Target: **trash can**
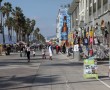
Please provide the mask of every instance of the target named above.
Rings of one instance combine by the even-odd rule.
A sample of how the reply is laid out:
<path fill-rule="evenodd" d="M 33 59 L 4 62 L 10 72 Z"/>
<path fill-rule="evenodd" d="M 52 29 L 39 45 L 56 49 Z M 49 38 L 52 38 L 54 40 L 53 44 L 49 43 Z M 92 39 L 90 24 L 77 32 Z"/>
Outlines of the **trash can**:
<path fill-rule="evenodd" d="M 80 61 L 81 58 L 80 58 L 79 45 L 77 44 L 75 45 L 74 46 L 74 60 L 76 61 Z"/>

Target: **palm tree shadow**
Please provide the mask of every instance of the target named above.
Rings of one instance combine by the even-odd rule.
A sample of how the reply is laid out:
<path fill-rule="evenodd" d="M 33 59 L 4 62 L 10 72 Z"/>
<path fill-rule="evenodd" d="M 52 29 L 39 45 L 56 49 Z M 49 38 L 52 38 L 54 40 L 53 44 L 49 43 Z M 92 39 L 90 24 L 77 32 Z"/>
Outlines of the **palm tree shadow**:
<path fill-rule="evenodd" d="M 22 86 L 22 84 L 28 84 L 28 86 L 25 87 L 30 87 L 31 87 L 33 82 L 35 84 L 39 83 L 41 85 L 45 85 L 53 83 L 51 82 L 56 82 L 58 77 L 58 75 L 54 75 L 46 76 L 42 75 L 44 76 L 40 75 L 29 75 L 31 76 L 26 76 L 18 77 L 14 76 L 10 77 L 6 76 L 8 77 L 0 77 L 0 90 L 7 90 L 12 89 L 10 90 L 15 89 L 17 89 L 22 87 L 22 88 L 26 86 Z"/>

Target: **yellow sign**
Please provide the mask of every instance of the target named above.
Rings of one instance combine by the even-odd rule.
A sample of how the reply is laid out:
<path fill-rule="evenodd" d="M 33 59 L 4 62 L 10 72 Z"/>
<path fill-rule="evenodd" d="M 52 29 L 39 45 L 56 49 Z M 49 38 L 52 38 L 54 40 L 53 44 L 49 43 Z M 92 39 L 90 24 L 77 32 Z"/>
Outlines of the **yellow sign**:
<path fill-rule="evenodd" d="M 84 61 L 84 78 L 91 78 L 96 77 L 94 78 L 98 79 L 97 68 L 97 62 L 95 60 L 91 60 L 87 59 L 85 60 Z"/>

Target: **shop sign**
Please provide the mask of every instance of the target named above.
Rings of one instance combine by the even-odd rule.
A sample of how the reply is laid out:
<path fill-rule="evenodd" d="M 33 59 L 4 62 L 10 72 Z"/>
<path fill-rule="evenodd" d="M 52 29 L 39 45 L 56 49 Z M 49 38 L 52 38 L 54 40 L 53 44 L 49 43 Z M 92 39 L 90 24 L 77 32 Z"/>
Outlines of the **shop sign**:
<path fill-rule="evenodd" d="M 97 64 L 96 60 L 92 59 L 85 59 L 84 62 L 84 78 L 94 78 L 98 79 L 97 68 Z"/>

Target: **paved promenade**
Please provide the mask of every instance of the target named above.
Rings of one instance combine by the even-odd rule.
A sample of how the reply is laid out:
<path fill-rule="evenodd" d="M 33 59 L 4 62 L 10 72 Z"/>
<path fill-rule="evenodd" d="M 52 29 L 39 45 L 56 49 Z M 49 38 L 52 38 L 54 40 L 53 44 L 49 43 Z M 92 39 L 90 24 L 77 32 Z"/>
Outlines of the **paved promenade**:
<path fill-rule="evenodd" d="M 48 59 L 48 55 L 46 60 L 41 58 L 41 52 L 35 52 L 37 53 L 36 57 L 31 57 L 31 63 L 27 63 L 26 57 L 19 57 L 19 54 L 13 54 L 9 56 L 0 56 L 0 90 L 110 90 L 110 78 L 106 75 L 108 75 L 107 69 L 108 65 L 108 63 L 106 60 L 105 63 L 99 62 L 98 65 L 99 80 L 93 79 L 84 79 L 83 76 L 83 62 L 81 61 L 76 61 L 67 57 L 65 56 L 67 55 L 58 54 L 60 55 L 53 55 L 53 59 L 52 61 Z"/>

